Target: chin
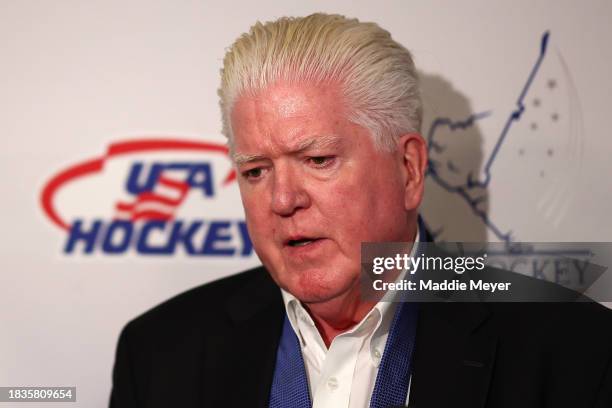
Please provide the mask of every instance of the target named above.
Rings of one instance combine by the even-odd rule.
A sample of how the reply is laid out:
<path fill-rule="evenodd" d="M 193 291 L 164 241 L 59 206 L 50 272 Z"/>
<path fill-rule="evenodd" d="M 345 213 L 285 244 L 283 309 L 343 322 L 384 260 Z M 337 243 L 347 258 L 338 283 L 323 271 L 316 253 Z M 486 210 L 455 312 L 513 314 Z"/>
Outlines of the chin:
<path fill-rule="evenodd" d="M 349 277 L 331 276 L 327 273 L 322 274 L 317 271 L 302 273 L 300 277 L 289 285 L 286 289 L 302 302 L 307 303 L 322 303 L 334 299 L 350 290 L 355 285 L 355 280 Z"/>

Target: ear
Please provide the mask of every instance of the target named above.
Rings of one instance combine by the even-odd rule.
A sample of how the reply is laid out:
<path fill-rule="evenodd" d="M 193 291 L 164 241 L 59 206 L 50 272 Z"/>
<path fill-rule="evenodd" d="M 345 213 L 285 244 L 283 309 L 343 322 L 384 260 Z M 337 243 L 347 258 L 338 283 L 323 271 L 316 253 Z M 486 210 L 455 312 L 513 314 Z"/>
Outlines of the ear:
<path fill-rule="evenodd" d="M 425 173 L 427 168 L 428 158 L 428 153 L 426 143 L 422 136 L 417 133 L 409 133 L 401 136 L 398 140 L 398 153 L 400 156 L 405 191 L 404 192 L 404 203 L 406 211 L 416 210 L 422 201 L 424 190 Z"/>

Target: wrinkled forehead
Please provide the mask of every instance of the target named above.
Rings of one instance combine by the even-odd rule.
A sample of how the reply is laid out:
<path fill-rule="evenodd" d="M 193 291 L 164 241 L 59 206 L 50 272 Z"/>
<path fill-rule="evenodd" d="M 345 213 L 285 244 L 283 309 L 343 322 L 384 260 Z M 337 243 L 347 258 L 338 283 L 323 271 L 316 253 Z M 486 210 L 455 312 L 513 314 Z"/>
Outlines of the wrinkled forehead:
<path fill-rule="evenodd" d="M 235 99 L 231 109 L 230 116 L 232 121 L 236 121 L 236 115 L 243 115 L 247 113 L 263 115 L 271 115 L 278 118 L 297 118 L 318 112 L 322 113 L 331 111 L 345 114 L 348 110 L 347 99 L 342 91 L 341 85 L 337 83 L 285 82 L 278 82 L 262 89 L 247 91 L 240 95 Z"/>
<path fill-rule="evenodd" d="M 298 151 L 313 147 L 331 147 L 338 144 L 350 131 L 351 124 L 347 118 L 347 109 L 338 89 L 313 85 L 293 84 L 281 84 L 250 94 L 245 94 L 237 99 L 231 111 L 231 118 L 233 134 L 233 152 L 239 154 L 255 154 L 249 150 L 264 148 L 273 148 L 291 151 Z"/>
<path fill-rule="evenodd" d="M 346 141 L 342 136 L 336 135 L 321 135 L 315 134 L 315 135 L 296 138 L 286 140 L 286 142 L 275 149 L 278 154 L 293 155 L 297 155 L 309 152 L 320 152 L 335 153 L 341 150 L 344 146 Z M 246 153 L 241 149 L 231 151 L 231 156 L 232 160 L 236 165 L 240 165 L 266 158 L 265 152 L 257 153 Z"/>

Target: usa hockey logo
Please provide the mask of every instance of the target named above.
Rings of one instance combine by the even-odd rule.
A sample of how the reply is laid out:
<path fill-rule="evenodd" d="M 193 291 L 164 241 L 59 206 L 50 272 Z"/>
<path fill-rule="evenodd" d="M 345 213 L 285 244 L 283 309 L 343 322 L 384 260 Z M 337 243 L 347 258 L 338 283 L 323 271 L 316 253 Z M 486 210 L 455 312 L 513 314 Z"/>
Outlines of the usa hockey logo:
<path fill-rule="evenodd" d="M 66 233 L 63 249 L 64 254 L 94 254 L 115 255 L 128 253 L 163 256 L 182 254 L 188 256 L 245 257 L 254 254 L 248 234 L 236 188 L 231 188 L 237 176 L 231 165 L 226 146 L 209 142 L 169 139 L 139 139 L 112 143 L 104 155 L 72 165 L 52 177 L 43 188 L 40 199 L 43 211 L 50 221 Z"/>

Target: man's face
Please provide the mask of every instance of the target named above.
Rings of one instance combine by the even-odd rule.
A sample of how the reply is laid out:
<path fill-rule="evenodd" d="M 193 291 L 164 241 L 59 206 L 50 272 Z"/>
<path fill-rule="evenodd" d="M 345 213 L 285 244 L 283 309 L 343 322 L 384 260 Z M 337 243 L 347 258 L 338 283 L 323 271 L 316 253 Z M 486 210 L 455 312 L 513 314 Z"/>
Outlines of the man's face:
<path fill-rule="evenodd" d="M 345 104 L 337 86 L 290 85 L 281 83 L 265 89 L 254 96 L 244 96 L 238 99 L 232 110 L 231 119 L 234 136 L 234 157 L 237 166 L 239 185 L 249 232 L 256 251 L 278 285 L 306 303 L 325 302 L 358 288 L 360 269 L 360 243 L 371 241 L 407 241 L 412 240 L 408 210 L 417 210 L 406 203 L 406 184 L 411 175 L 406 170 L 401 149 L 395 152 L 381 152 L 376 149 L 369 131 L 348 121 Z"/>

